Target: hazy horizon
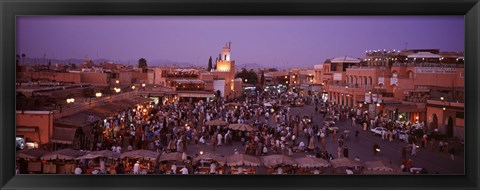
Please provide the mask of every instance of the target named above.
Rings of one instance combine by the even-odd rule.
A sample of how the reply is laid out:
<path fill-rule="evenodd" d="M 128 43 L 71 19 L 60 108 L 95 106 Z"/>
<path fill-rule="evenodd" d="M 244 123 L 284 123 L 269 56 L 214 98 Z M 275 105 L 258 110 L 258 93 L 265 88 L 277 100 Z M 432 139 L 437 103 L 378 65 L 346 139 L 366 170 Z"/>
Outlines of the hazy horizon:
<path fill-rule="evenodd" d="M 18 16 L 17 21 L 17 54 L 25 54 L 31 58 L 68 59 L 72 58 L 81 59 L 87 58 L 92 59 L 103 58 L 116 61 L 137 60 L 143 56 L 147 61 L 166 60 L 206 67 L 209 57 L 217 57 L 225 43 L 232 42 L 232 58 L 239 65 L 253 63 L 266 67 L 304 67 L 323 63 L 325 59 L 342 56 L 363 57 L 366 50 L 391 49 L 439 49 L 443 51 L 464 51 L 464 16 L 288 16 L 275 17 L 245 16 L 105 16 Z"/>

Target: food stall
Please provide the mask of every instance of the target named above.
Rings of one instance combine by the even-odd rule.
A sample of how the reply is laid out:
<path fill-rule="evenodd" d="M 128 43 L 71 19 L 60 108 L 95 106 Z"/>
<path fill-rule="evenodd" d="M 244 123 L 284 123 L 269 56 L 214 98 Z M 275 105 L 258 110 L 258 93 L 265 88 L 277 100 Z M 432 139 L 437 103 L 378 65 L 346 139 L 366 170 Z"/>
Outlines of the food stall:
<path fill-rule="evenodd" d="M 44 165 L 43 173 L 58 174 L 73 174 L 76 167 L 76 163 L 75 159 L 78 157 L 83 156 L 87 152 L 72 149 L 70 148 L 65 148 L 67 149 L 56 150 L 58 151 L 51 152 L 44 154 L 41 158 L 41 160 L 45 160 L 46 163 Z"/>
<path fill-rule="evenodd" d="M 235 154 L 227 157 L 227 166 L 230 166 L 230 173 L 233 174 L 256 174 L 257 167 L 260 165 L 260 159 L 254 156 L 249 155 L 245 154 L 242 154 L 238 153 L 240 154 Z"/>
<path fill-rule="evenodd" d="M 175 174 L 179 174 L 181 169 L 184 167 L 190 168 L 190 160 L 189 162 L 188 157 L 185 152 L 181 153 L 182 152 L 175 152 L 167 153 L 163 152 L 160 156 L 158 160 L 159 161 L 161 170 L 165 171 L 165 173 L 170 173 L 172 170 L 172 166 L 175 165 L 176 169 Z M 188 170 L 191 171 L 190 169 Z"/>
<path fill-rule="evenodd" d="M 334 174 L 345 174 L 349 173 L 346 171 L 349 170 L 353 171 L 354 174 L 358 174 L 363 173 L 364 168 L 364 164 L 359 161 L 353 159 L 342 157 L 344 158 L 339 158 L 331 160 L 330 162 L 334 170 L 333 169 Z"/>
<path fill-rule="evenodd" d="M 88 164 L 84 164 L 87 166 L 86 171 L 83 171 L 87 174 L 91 174 L 95 170 L 101 170 L 101 163 L 104 162 L 105 164 L 106 171 L 111 173 L 112 169 L 114 170 L 115 165 L 118 163 L 121 154 L 117 152 L 115 152 L 108 150 L 103 150 L 99 151 L 95 151 L 89 152 L 82 156 L 76 158 L 76 159 Z"/>
<path fill-rule="evenodd" d="M 390 175 L 409 174 L 406 172 L 402 172 L 400 166 L 398 166 L 394 164 L 390 161 L 380 160 L 376 160 L 374 161 L 366 161 L 365 164 L 365 169 L 364 174 L 383 175 Z"/>
<path fill-rule="evenodd" d="M 20 169 L 20 173 L 41 173 L 42 171 L 42 162 L 40 159 L 40 157 L 49 152 L 42 149 L 34 148 L 32 149 L 26 149 L 20 150 L 16 152 L 16 156 L 17 164 L 19 165 Z"/>
<path fill-rule="evenodd" d="M 295 160 L 297 164 L 296 166 L 297 168 L 296 174 L 315 174 L 318 170 L 318 174 L 325 173 L 326 168 L 330 167 L 331 165 L 329 162 L 323 159 L 319 158 L 309 155 L 305 156 L 307 157 L 296 158 Z"/>
<path fill-rule="evenodd" d="M 293 173 L 293 167 L 297 164 L 295 160 L 294 159 L 290 157 L 285 155 L 281 155 L 277 154 L 278 155 L 270 155 L 261 157 L 261 159 L 263 163 L 267 168 L 267 174 L 289 174 Z"/>
<path fill-rule="evenodd" d="M 147 173 L 149 174 L 154 173 L 154 169 L 157 165 L 157 161 L 160 155 L 160 153 L 154 151 L 146 150 L 142 150 L 135 150 L 122 153 L 120 157 L 122 159 L 125 166 L 132 166 L 138 161 L 140 161 L 141 169 L 141 170 L 145 170 L 145 171 L 141 173 Z M 131 173 L 131 169 L 134 169 L 132 168 L 125 171 Z"/>
<path fill-rule="evenodd" d="M 224 167 L 226 163 L 226 158 L 223 156 L 212 153 L 202 153 L 196 157 L 193 158 L 193 164 L 195 168 L 196 173 L 201 174 L 210 174 L 211 167 L 215 168 L 215 173 L 218 174 L 223 174 L 224 172 Z M 212 166 L 212 164 L 216 165 Z"/>

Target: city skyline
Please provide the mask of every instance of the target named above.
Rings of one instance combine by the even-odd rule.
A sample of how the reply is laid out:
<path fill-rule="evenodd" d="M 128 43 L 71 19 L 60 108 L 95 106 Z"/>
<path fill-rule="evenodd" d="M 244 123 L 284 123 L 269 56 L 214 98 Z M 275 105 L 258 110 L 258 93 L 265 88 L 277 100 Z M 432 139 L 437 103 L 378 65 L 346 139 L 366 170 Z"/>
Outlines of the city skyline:
<path fill-rule="evenodd" d="M 257 17 L 231 17 L 209 16 L 196 17 L 164 16 L 102 16 L 23 16 L 17 18 L 17 54 L 25 54 L 29 57 L 46 57 L 52 59 L 86 58 L 93 59 L 102 58 L 118 61 L 138 60 L 141 56 L 150 61 L 157 60 L 168 60 L 206 67 L 209 57 L 217 57 L 220 49 L 226 42 L 232 42 L 232 57 L 238 65 L 254 63 L 266 67 L 304 67 L 322 63 L 327 59 L 340 56 L 363 57 L 366 50 L 389 49 L 439 49 L 443 51 L 464 51 L 464 20 L 462 16 L 372 16 L 350 17 L 345 16 Z"/>

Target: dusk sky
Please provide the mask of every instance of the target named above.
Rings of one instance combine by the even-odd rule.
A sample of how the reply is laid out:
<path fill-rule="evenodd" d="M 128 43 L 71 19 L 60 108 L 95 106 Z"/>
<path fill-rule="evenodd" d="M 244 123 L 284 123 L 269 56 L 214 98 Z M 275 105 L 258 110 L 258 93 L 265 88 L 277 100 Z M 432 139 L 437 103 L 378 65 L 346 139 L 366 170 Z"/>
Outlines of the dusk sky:
<path fill-rule="evenodd" d="M 17 18 L 17 54 L 25 53 L 29 57 L 43 57 L 59 59 L 80 58 L 104 58 L 112 60 L 137 60 L 142 57 L 148 60 L 157 60 L 161 59 L 207 66 L 209 56 L 217 57 L 226 42 L 232 41 L 232 58 L 239 64 L 255 63 L 267 67 L 303 67 L 323 63 L 325 59 L 342 56 L 363 57 L 366 50 L 433 48 L 443 51 L 464 51 L 464 16 L 370 16 L 354 17 L 350 16 L 270 17 L 227 17 L 201 16 L 193 17 L 153 16 L 149 17 L 143 16 L 122 17 L 118 16 L 26 16 Z"/>

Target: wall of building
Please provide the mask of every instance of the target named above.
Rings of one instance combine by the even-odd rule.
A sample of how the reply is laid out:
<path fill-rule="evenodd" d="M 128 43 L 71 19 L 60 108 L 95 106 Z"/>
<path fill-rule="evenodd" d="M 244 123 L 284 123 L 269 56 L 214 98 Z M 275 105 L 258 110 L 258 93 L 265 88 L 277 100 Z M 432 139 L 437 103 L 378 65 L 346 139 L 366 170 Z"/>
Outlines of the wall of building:
<path fill-rule="evenodd" d="M 91 72 L 93 73 L 81 73 L 81 82 L 84 83 L 88 83 L 96 85 L 108 85 L 109 83 L 109 77 L 108 73 L 95 73 Z"/>
<path fill-rule="evenodd" d="M 125 72 L 119 72 L 119 78 L 118 78 L 121 84 L 128 84 L 128 85 L 132 83 L 132 72 L 128 72 L 124 71 Z"/>
<path fill-rule="evenodd" d="M 17 78 L 32 79 L 47 79 L 52 81 L 70 83 L 79 83 L 81 82 L 81 78 L 80 73 L 63 73 L 43 72 L 20 72 L 18 73 L 17 74 Z"/>
<path fill-rule="evenodd" d="M 440 103 L 438 106 L 432 106 L 432 104 L 427 105 L 427 121 L 429 129 L 430 129 L 433 119 L 434 114 L 436 114 L 438 119 L 438 129 L 440 133 L 445 134 L 447 129 L 448 121 L 449 117 L 451 117 L 453 121 L 453 136 L 462 139 L 464 138 L 464 131 L 465 133 L 464 126 L 464 118 L 457 118 L 457 112 L 461 113 L 465 113 L 462 111 L 464 104 L 458 103 L 453 109 L 448 107 L 444 111 Z M 429 99 L 430 104 L 432 102 L 439 102 L 437 101 L 430 101 Z"/>
<path fill-rule="evenodd" d="M 209 73 L 203 73 L 199 75 L 199 79 L 205 81 L 205 90 L 208 91 L 213 91 L 214 89 L 213 83 L 214 77 L 215 76 Z"/>
<path fill-rule="evenodd" d="M 44 144 L 48 143 L 50 138 L 53 134 L 53 122 L 54 116 L 47 111 L 25 111 L 22 113 L 21 111 L 17 111 L 16 116 L 16 126 L 34 126 L 38 127 L 38 133 L 40 134 L 40 138 L 38 138 L 38 134 L 33 132 L 17 132 L 16 136 L 20 135 L 24 135 L 27 139 L 28 138 L 40 144 Z"/>

